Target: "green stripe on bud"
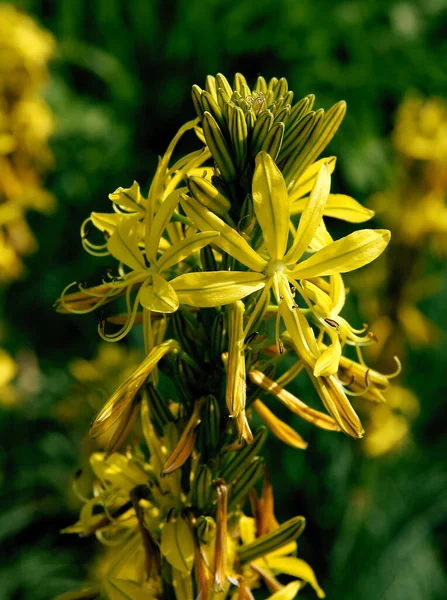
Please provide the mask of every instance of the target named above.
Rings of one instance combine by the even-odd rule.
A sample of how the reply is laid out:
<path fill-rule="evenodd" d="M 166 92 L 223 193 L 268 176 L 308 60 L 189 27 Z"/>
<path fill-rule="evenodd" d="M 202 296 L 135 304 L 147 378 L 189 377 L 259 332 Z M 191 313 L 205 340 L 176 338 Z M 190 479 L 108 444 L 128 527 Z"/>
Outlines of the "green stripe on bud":
<path fill-rule="evenodd" d="M 203 109 L 204 111 L 208 111 L 215 119 L 219 126 L 219 127 L 224 128 L 226 125 L 224 117 L 221 109 L 217 101 L 208 92 L 204 91 L 201 97 Z"/>
<path fill-rule="evenodd" d="M 281 122 L 274 124 L 270 130 L 265 139 L 263 145 L 262 143 L 261 151 L 264 151 L 270 155 L 275 162 L 280 152 L 284 135 L 285 125 Z"/>
<path fill-rule="evenodd" d="M 346 113 L 346 101 L 340 101 L 330 108 L 320 121 L 318 127 L 315 127 L 304 152 L 288 179 L 287 183 L 293 180 L 297 180 L 307 167 L 315 161 L 332 139 L 337 131 Z M 285 180 L 286 176 L 284 172 Z"/>
<path fill-rule="evenodd" d="M 152 423 L 158 436 L 162 437 L 164 434 L 163 430 L 166 425 L 174 420 L 173 416 L 167 406 L 166 403 L 152 383 L 148 383 L 146 386 L 146 394 L 149 410 L 149 415 Z"/>
<path fill-rule="evenodd" d="M 197 536 L 200 542 L 206 544 L 210 543 L 214 539 L 216 531 L 216 524 L 213 518 L 209 516 L 199 516 L 196 523 L 196 530 Z"/>
<path fill-rule="evenodd" d="M 248 563 L 258 559 L 282 547 L 298 538 L 304 531 L 306 523 L 305 518 L 298 516 L 287 521 L 272 531 L 260 537 L 253 542 L 249 544 L 241 546 L 236 550 L 242 563 Z"/>
<path fill-rule="evenodd" d="M 192 88 L 192 99 L 194 107 L 198 116 L 201 118 L 203 117 L 203 113 L 204 111 L 201 98 L 202 96 L 202 89 L 197 85 L 193 85 Z"/>
<path fill-rule="evenodd" d="M 274 118 L 272 112 L 268 110 L 264 110 L 258 117 L 256 123 L 254 127 L 253 132 L 250 148 L 250 152 L 253 157 L 258 153 L 261 148 L 264 141 L 274 122 Z"/>
<path fill-rule="evenodd" d="M 198 468 L 194 475 L 194 478 L 192 482 L 192 504 L 200 510 L 204 510 L 210 502 L 212 490 L 212 481 L 213 479 L 211 471 L 207 465 L 202 464 Z"/>
<path fill-rule="evenodd" d="M 220 426 L 221 413 L 218 401 L 212 394 L 206 397 L 204 409 L 205 414 L 204 418 L 207 425 L 204 429 L 204 434 L 206 445 L 208 451 L 215 452 L 219 448 L 221 435 Z"/>
<path fill-rule="evenodd" d="M 266 427 L 261 426 L 256 433 L 251 444 L 246 445 L 235 453 L 232 459 L 225 465 L 219 476 L 229 484 L 238 478 L 247 468 L 247 467 L 258 454 L 267 438 L 268 432 Z"/>
<path fill-rule="evenodd" d="M 241 505 L 244 503 L 247 496 L 250 491 L 263 474 L 264 470 L 264 460 L 260 457 L 256 457 L 249 465 L 231 487 L 230 498 L 228 505 L 228 510 L 233 510 L 237 505 Z"/>
<path fill-rule="evenodd" d="M 238 107 L 234 107 L 229 114 L 229 129 L 237 164 L 240 168 L 244 161 L 247 153 L 247 141 L 248 131 L 244 113 L 242 109 Z"/>
<path fill-rule="evenodd" d="M 275 94 L 275 98 L 280 98 L 284 96 L 287 93 L 288 89 L 288 83 L 287 81 L 283 76 L 276 84 L 273 89 L 273 93 Z"/>
<path fill-rule="evenodd" d="M 262 76 L 258 76 L 254 87 L 254 91 L 258 91 L 264 93 L 264 95 L 267 91 L 267 83 L 264 77 Z"/>
<path fill-rule="evenodd" d="M 186 181 L 189 192 L 196 200 L 218 215 L 223 216 L 229 211 L 231 204 L 229 200 L 220 192 L 209 181 L 204 178 L 196 176 L 190 176 Z"/>
<path fill-rule="evenodd" d="M 233 90 L 230 85 L 227 79 L 223 74 L 219 73 L 216 76 L 216 83 L 218 88 L 222 88 L 227 94 L 229 98 L 233 95 Z"/>
<path fill-rule="evenodd" d="M 312 114 L 312 118 L 307 124 L 305 129 L 294 140 L 285 153 L 287 156 L 286 161 L 283 167 L 283 174 L 286 181 L 296 180 L 298 178 L 295 174 L 302 158 L 302 156 L 306 154 L 308 147 L 311 142 L 312 137 L 324 115 L 324 111 L 321 109 Z M 307 119 L 307 115 L 303 120 Z"/>
<path fill-rule="evenodd" d="M 229 149 L 222 132 L 216 121 L 209 112 L 205 112 L 203 116 L 203 120 L 202 122 L 204 134 L 208 147 L 224 179 L 231 180 L 235 178 L 236 174 L 236 170 L 231 157 Z"/>

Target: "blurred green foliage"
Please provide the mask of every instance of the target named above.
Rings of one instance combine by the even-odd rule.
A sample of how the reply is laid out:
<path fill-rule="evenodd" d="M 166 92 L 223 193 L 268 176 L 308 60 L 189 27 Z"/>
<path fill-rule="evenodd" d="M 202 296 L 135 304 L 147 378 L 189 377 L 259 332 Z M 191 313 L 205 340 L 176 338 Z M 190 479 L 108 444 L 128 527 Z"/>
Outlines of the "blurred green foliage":
<path fill-rule="evenodd" d="M 348 114 L 329 152 L 339 157 L 334 187 L 363 201 L 373 192 L 385 188 L 392 176 L 392 152 L 389 139 L 396 107 L 410 89 L 431 96 L 447 96 L 447 38 L 442 36 L 447 14 L 444 0 L 354 0 L 337 2 L 302 0 L 243 0 L 233 3 L 223 0 L 23 0 L 14 4 L 36 18 L 55 35 L 58 45 L 47 96 L 56 118 L 58 129 L 52 141 L 56 162 L 46 184 L 58 201 L 57 211 L 50 217 L 32 213 L 29 222 L 39 241 L 39 251 L 27 260 L 28 276 L 2 292 L 6 349 L 14 355 L 27 350 L 36 354 L 41 370 L 35 385 L 24 389 L 20 406 L 0 411 L 0 431 L 5 449 L 2 459 L 0 539 L 6 555 L 0 567 L 0 598 L 40 600 L 72 588 L 85 576 L 92 554 L 92 542 L 59 536 L 58 530 L 72 521 L 78 507 L 67 491 L 79 461 L 79 445 L 87 424 L 61 425 L 51 410 L 71 386 L 66 364 L 75 356 L 93 357 L 99 341 L 94 317 L 61 316 L 52 312 L 52 303 L 68 282 L 75 280 L 97 281 L 108 260 L 100 266 L 81 250 L 78 227 L 91 210 L 106 210 L 108 193 L 135 180 L 145 187 L 155 169 L 156 161 L 181 123 L 195 115 L 188 93 L 193 82 L 202 85 L 207 74 L 220 71 L 229 76 L 240 70 L 251 81 L 258 75 L 286 77 L 297 98 L 315 92 L 318 106 L 326 108 L 341 98 L 348 102 Z M 312 564 L 330 600 L 361 598 L 367 600 L 433 600 L 447 597 L 447 578 L 442 569 L 442 542 L 447 511 L 446 471 L 441 462 L 446 453 L 441 416 L 446 391 L 447 351 L 444 337 L 441 347 L 410 351 L 405 381 L 421 399 L 421 415 L 414 425 L 412 444 L 390 456 L 375 460 L 364 457 L 352 440 L 298 425 L 310 447 L 304 454 L 269 441 L 267 459 L 272 468 L 279 520 L 303 513 L 309 520 L 299 554 Z M 424 303 L 422 309 L 446 332 L 445 291 Z M 427 267 L 447 271 L 441 262 Z M 312 592 L 306 589 L 302 598 L 313 598 Z M 296 389 L 300 397 L 308 390 Z"/>

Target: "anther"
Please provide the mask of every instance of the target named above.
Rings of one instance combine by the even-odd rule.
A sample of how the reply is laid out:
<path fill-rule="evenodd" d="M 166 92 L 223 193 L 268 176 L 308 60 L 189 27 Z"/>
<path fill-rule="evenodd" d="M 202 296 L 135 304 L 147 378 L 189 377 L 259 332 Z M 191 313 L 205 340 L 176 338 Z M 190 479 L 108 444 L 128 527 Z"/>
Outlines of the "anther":
<path fill-rule="evenodd" d="M 250 334 L 249 334 L 245 340 L 245 344 L 248 345 L 257 337 L 259 333 L 258 331 L 255 331 Z"/>

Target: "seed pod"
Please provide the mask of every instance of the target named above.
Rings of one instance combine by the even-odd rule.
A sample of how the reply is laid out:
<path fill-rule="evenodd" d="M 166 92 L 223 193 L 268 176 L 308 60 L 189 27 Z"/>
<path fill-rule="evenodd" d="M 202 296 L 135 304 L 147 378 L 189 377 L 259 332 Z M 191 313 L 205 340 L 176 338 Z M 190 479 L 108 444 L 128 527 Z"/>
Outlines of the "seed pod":
<path fill-rule="evenodd" d="M 192 503 L 200 510 L 204 510 L 209 503 L 211 498 L 212 484 L 212 479 L 213 479 L 211 471 L 207 465 L 202 464 L 198 468 L 195 474 L 192 484 Z"/>
<path fill-rule="evenodd" d="M 297 538 L 303 533 L 306 523 L 304 517 L 298 516 L 287 521 L 272 531 L 266 534 L 261 536 L 251 543 L 246 545 L 241 546 L 236 550 L 242 563 L 249 563 L 284 546 Z"/>
<path fill-rule="evenodd" d="M 237 451 L 234 456 L 224 467 L 221 471 L 220 476 L 223 479 L 229 484 L 238 478 L 247 468 L 247 467 L 258 454 L 266 439 L 268 434 L 266 427 L 261 426 L 256 433 L 251 444 L 245 445 L 242 449 Z"/>
<path fill-rule="evenodd" d="M 233 510 L 238 504 L 242 505 L 250 491 L 262 475 L 264 470 L 264 460 L 260 457 L 256 457 L 249 465 L 231 487 L 230 498 L 228 505 L 228 510 Z"/>
<path fill-rule="evenodd" d="M 216 121 L 209 112 L 205 112 L 202 121 L 204 135 L 209 149 L 224 179 L 231 180 L 236 176 L 236 171 L 229 149 L 222 132 Z"/>

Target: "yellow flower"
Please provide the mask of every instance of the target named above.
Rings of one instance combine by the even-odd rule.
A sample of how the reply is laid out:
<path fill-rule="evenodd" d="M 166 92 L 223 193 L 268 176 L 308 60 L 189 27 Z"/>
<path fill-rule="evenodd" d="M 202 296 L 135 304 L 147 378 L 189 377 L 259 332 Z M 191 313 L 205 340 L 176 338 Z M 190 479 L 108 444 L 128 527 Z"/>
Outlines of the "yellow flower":
<path fill-rule="evenodd" d="M 390 238 L 389 232 L 384 230 L 368 230 L 358 231 L 323 247 L 311 257 L 299 262 L 315 236 L 320 225 L 330 186 L 330 177 L 328 167 L 323 163 L 315 182 L 291 245 L 289 246 L 289 235 L 290 203 L 284 179 L 270 156 L 262 152 L 256 157 L 256 167 L 253 180 L 253 200 L 256 216 L 263 234 L 263 247 L 256 252 L 243 237 L 221 219 L 192 198 L 182 197 L 182 205 L 186 213 L 201 231 L 214 231 L 220 234 L 214 243 L 250 270 L 246 272 L 195 273 L 182 275 L 172 280 L 171 284 L 181 302 L 195 306 L 216 306 L 233 302 L 263 288 L 263 293 L 258 303 L 260 310 L 264 305 L 264 300 L 269 298 L 272 290 L 280 309 L 280 314 L 297 346 L 300 357 L 320 373 L 319 368 L 333 348 L 325 352 L 323 360 L 312 331 L 297 306 L 292 289 L 301 294 L 307 280 L 350 271 L 361 267 L 375 259 L 385 248 Z M 336 355 L 329 368 L 326 372 L 336 372 L 339 366 Z M 338 340 L 333 338 L 333 342 L 338 349 Z M 250 319 L 257 317 L 256 309 Z M 250 321 L 245 333 L 250 332 Z M 328 325 L 329 333 L 336 337 Z"/>

